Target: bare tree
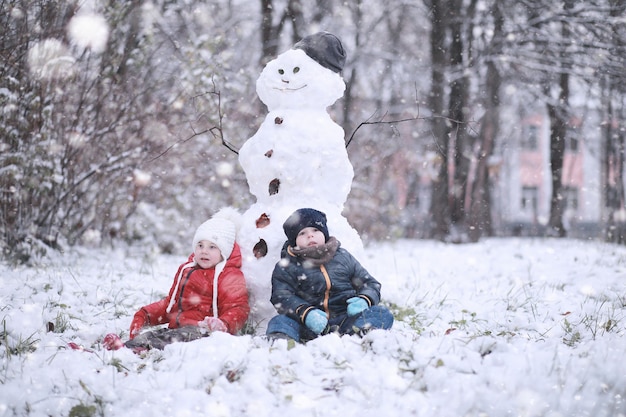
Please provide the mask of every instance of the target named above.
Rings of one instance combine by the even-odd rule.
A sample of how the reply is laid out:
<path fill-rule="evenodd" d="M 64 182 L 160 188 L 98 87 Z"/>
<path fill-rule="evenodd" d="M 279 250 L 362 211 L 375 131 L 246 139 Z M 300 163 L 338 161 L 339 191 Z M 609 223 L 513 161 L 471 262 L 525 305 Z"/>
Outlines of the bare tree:
<path fill-rule="evenodd" d="M 282 11 L 277 5 L 275 1 L 271 0 L 261 0 L 261 12 L 262 16 L 261 23 L 261 42 L 262 52 L 260 64 L 263 66 L 277 55 L 281 46 L 280 37 L 287 24 L 291 24 L 292 34 L 291 38 L 293 44 L 303 37 L 304 26 L 303 7 L 300 0 L 288 0 L 286 7 Z"/>
<path fill-rule="evenodd" d="M 449 75 L 451 79 L 449 85 L 448 115 L 450 126 L 449 132 L 451 144 L 453 181 L 450 195 L 451 203 L 450 221 L 454 228 L 454 232 L 459 235 L 453 239 L 465 239 L 461 237 L 467 233 L 466 218 L 466 205 L 469 170 L 472 150 L 468 133 L 467 119 L 468 109 L 468 86 L 469 82 L 466 72 L 466 37 L 463 29 L 466 23 L 471 21 L 471 16 L 465 16 L 467 10 L 463 6 L 463 0 L 448 0 L 446 25 L 450 39 L 448 59 Z"/>
<path fill-rule="evenodd" d="M 144 163 L 160 152 L 168 135 L 167 130 L 158 133 L 149 127 L 157 120 L 171 120 L 176 117 L 168 106 L 177 95 L 164 93 L 165 79 L 155 72 L 163 68 L 153 57 L 147 38 L 141 36 L 139 22 L 140 2 L 129 2 L 112 6 L 105 11 L 110 30 L 106 49 L 100 52 L 67 38 L 67 25 L 75 15 L 75 5 L 71 3 L 34 2 L 21 14 L 16 12 L 23 2 L 3 2 L 2 20 L 6 31 L 2 38 L 2 85 L 9 93 L 3 96 L 4 105 L 11 110 L 0 115 L 0 124 L 3 130 L 0 183 L 3 191 L 0 210 L 3 214 L 1 226 L 4 254 L 22 261 L 47 248 L 72 244 L 88 236 L 104 239 L 124 237 L 126 222 L 136 210 L 145 190 Z M 33 30 L 34 26 L 42 27 L 43 31 Z"/>
<path fill-rule="evenodd" d="M 469 232 L 470 241 L 475 242 L 482 236 L 489 236 L 493 233 L 491 212 L 490 173 L 490 159 L 493 153 L 499 133 L 500 117 L 500 100 L 501 77 L 497 62 L 502 53 L 504 29 L 504 20 L 500 2 L 494 2 L 491 15 L 493 19 L 493 34 L 490 42 L 486 60 L 486 68 L 484 94 L 482 98 L 484 105 L 484 113 L 480 123 L 479 139 L 474 157 L 476 159 L 474 172 L 471 183 L 471 198 L 469 218 Z"/>
<path fill-rule="evenodd" d="M 449 182 L 449 138 L 445 119 L 441 117 L 434 117 L 431 122 L 432 139 L 437 153 L 439 169 L 435 180 L 434 178 L 430 213 L 433 220 L 431 235 L 437 239 L 444 239 L 449 235 L 450 229 Z M 430 9 L 431 27 L 430 42 L 431 64 L 431 90 L 429 96 L 429 103 L 430 111 L 435 115 L 443 115 L 445 103 L 445 70 L 447 66 L 446 58 L 446 22 L 445 17 L 447 12 L 445 0 L 426 0 L 425 4 Z"/>
<path fill-rule="evenodd" d="M 610 10 L 606 36 L 607 44 L 611 45 L 609 54 L 610 60 L 605 66 L 600 81 L 600 86 L 602 93 L 602 106 L 604 114 L 603 145 L 601 151 L 602 168 L 601 177 L 604 204 L 607 211 L 606 215 L 605 240 L 621 244 L 626 244 L 626 204 L 624 170 L 624 166 L 626 159 L 626 141 L 622 126 L 626 113 L 624 102 L 625 89 L 623 68 L 625 64 L 626 35 L 619 21 L 626 11 L 626 2 L 622 0 L 609 0 Z"/>

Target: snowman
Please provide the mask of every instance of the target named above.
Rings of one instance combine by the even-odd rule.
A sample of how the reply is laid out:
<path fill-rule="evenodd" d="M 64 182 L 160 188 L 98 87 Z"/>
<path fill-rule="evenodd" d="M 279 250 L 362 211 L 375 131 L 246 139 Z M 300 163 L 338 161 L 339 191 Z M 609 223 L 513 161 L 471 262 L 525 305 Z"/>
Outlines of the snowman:
<path fill-rule="evenodd" d="M 286 219 L 297 209 L 308 207 L 324 212 L 327 216 L 329 232 L 339 240 L 342 246 L 358 258 L 362 257 L 363 247 L 361 239 L 342 214 L 344 204 L 349 194 L 354 173 L 346 151 L 343 129 L 333 121 L 326 109 L 344 94 L 345 86 L 341 73 L 345 60 L 345 52 L 339 39 L 328 32 L 320 32 L 305 38 L 267 64 L 256 82 L 257 95 L 270 111 L 256 133 L 244 143 L 239 152 L 239 161 L 244 171 L 251 192 L 256 198 L 256 202 L 242 214 L 238 240 L 243 256 L 243 270 L 249 287 L 251 312 L 249 321 L 258 334 L 264 334 L 267 321 L 277 313 L 270 302 L 272 272 L 281 255 L 281 250 L 286 238 L 282 226 Z"/>

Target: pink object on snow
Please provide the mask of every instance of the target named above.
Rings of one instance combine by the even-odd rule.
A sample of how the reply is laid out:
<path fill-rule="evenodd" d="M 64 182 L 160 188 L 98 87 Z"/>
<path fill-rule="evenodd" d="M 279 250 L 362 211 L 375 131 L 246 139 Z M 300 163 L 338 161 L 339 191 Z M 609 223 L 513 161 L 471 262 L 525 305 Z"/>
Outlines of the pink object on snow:
<path fill-rule="evenodd" d="M 117 334 L 112 333 L 108 333 L 104 338 L 102 343 L 104 347 L 108 350 L 117 350 L 123 347 L 124 345 L 120 338 Z"/>
<path fill-rule="evenodd" d="M 80 351 L 84 351 L 88 352 L 93 353 L 93 351 L 84 347 L 84 346 L 76 344 L 75 342 L 69 342 L 68 345 L 71 349 Z"/>

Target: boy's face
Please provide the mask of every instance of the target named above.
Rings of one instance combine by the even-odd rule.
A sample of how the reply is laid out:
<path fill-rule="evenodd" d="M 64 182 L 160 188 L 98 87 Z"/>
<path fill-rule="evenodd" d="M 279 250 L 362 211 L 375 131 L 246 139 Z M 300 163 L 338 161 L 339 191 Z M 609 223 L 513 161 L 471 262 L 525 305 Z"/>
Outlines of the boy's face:
<path fill-rule="evenodd" d="M 313 246 L 319 246 L 325 244 L 325 236 L 321 231 L 314 227 L 306 227 L 300 231 L 296 237 L 296 247 L 300 249 Z"/>
<path fill-rule="evenodd" d="M 222 255 L 220 249 L 214 243 L 207 240 L 203 240 L 198 242 L 195 248 L 194 253 L 194 258 L 197 263 L 201 268 L 206 269 L 214 267 L 218 263 L 222 261 Z"/>

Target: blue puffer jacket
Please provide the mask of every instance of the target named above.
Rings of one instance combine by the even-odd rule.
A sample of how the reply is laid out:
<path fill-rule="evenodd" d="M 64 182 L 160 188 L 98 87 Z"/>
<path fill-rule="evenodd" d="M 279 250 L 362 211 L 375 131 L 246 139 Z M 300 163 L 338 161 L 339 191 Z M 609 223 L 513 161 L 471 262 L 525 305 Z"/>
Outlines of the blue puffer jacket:
<path fill-rule="evenodd" d="M 315 308 L 325 311 L 330 318 L 346 314 L 347 305 L 346 300 L 352 297 L 359 296 L 365 299 L 370 306 L 378 304 L 380 300 L 380 294 L 381 284 L 346 250 L 339 247 L 334 257 L 328 262 L 320 267 L 305 268 L 300 258 L 293 255 L 287 242 L 281 252 L 281 259 L 275 267 L 272 277 L 272 290 L 271 301 L 279 314 L 284 314 L 302 323 L 310 311 Z"/>

